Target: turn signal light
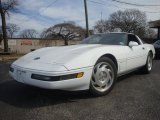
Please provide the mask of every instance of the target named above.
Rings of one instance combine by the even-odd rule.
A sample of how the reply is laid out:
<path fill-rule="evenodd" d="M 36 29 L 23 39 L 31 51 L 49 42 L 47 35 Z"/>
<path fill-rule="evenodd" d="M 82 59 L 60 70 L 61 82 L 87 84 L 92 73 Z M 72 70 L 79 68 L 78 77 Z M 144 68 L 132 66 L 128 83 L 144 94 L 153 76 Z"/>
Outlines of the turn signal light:
<path fill-rule="evenodd" d="M 77 78 L 79 78 L 83 77 L 84 73 L 82 71 L 81 73 L 77 73 Z"/>

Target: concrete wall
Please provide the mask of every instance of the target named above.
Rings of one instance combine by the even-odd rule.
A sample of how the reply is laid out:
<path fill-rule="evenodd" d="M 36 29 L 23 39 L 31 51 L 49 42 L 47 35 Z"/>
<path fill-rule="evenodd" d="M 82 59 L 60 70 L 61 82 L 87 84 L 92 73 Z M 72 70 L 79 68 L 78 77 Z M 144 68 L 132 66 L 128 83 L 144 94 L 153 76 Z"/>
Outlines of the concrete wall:
<path fill-rule="evenodd" d="M 29 52 L 34 49 L 37 49 L 45 47 L 58 46 L 63 46 L 64 44 L 64 40 L 48 40 L 32 39 L 8 39 L 8 43 L 10 51 L 13 53 L 24 54 Z M 78 44 L 81 42 L 76 40 L 73 40 L 69 41 L 70 46 L 71 45 Z M 3 50 L 3 41 L 1 44 Z"/>

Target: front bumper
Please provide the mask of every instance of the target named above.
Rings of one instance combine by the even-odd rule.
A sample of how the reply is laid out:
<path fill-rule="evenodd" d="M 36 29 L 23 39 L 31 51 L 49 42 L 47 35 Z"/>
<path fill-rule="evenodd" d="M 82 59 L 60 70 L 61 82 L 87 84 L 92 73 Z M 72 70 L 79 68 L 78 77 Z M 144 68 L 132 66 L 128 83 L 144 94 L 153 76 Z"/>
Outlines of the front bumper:
<path fill-rule="evenodd" d="M 40 70 L 36 70 L 20 67 L 13 65 L 12 64 L 13 71 L 9 71 L 10 74 L 13 79 L 19 82 L 30 85 L 42 88 L 49 89 L 54 89 L 67 90 L 71 91 L 80 90 L 84 90 L 89 89 L 90 79 L 91 79 L 92 71 L 93 67 L 89 67 L 75 70 L 59 72 L 44 71 Z M 72 74 L 76 73 L 80 73 L 78 72 L 84 72 L 84 75 L 80 78 L 69 79 L 65 80 L 55 81 L 45 81 L 34 79 L 31 78 L 32 74 L 35 74 L 47 76 L 60 76 Z"/>

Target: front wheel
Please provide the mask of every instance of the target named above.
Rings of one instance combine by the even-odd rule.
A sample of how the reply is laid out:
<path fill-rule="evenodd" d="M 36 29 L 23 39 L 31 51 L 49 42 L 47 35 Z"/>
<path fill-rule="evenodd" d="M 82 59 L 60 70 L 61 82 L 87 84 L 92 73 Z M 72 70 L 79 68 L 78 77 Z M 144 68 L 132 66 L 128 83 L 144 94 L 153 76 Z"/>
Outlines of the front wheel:
<path fill-rule="evenodd" d="M 117 69 L 114 63 L 111 59 L 106 57 L 103 57 L 99 59 L 94 67 L 91 80 L 90 87 L 90 91 L 93 95 L 98 96 L 100 96 L 105 95 L 111 91 L 116 81 L 117 75 Z"/>

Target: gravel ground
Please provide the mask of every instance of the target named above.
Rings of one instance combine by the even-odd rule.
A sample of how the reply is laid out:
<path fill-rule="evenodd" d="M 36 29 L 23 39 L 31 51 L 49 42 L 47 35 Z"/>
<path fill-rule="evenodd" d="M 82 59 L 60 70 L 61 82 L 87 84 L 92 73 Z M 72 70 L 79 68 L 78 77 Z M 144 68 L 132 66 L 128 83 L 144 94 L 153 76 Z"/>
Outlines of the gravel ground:
<path fill-rule="evenodd" d="M 61 120 L 120 120 L 160 120 L 160 60 L 155 60 L 153 70 L 149 75 L 140 74 L 137 72 L 132 73 L 119 78 L 114 88 L 108 95 L 101 97 L 93 97 L 89 95 L 86 91 L 72 92 L 49 90 L 47 90 L 33 87 L 21 84 L 11 79 L 8 74 L 9 64 L 10 66 L 11 62 L 0 62 L 0 120 Z"/>

